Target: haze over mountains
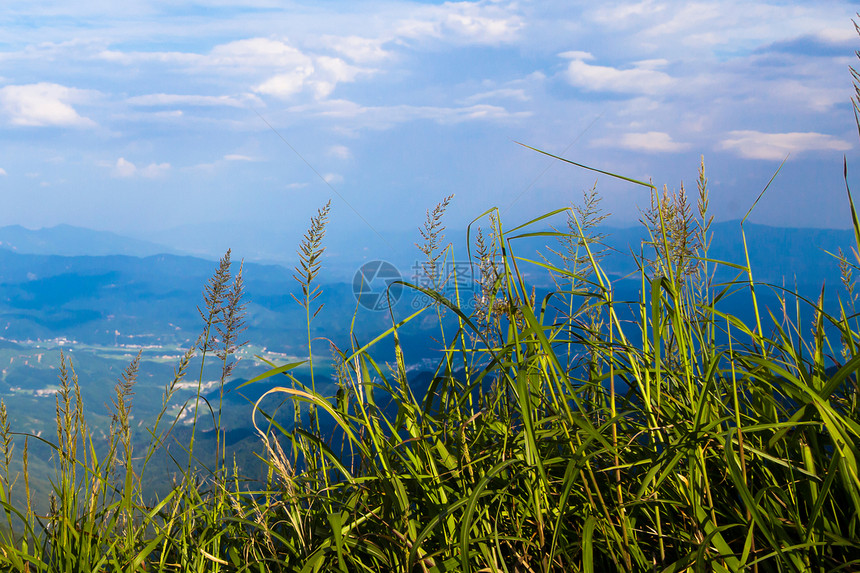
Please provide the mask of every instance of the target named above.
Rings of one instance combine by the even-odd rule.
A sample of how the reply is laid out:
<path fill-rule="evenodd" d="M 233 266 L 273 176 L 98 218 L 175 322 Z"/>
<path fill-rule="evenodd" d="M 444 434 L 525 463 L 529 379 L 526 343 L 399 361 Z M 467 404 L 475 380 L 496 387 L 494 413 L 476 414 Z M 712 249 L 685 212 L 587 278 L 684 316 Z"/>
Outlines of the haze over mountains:
<path fill-rule="evenodd" d="M 32 231 L 18 226 L 0 228 L 0 336 L 12 340 L 65 338 L 93 344 L 113 345 L 148 342 L 154 344 L 186 344 L 197 336 L 200 319 L 197 309 L 205 283 L 214 271 L 222 251 L 194 249 L 198 257 L 187 256 L 182 248 L 112 234 L 65 225 Z M 807 296 L 817 297 L 823 282 L 833 288 L 841 286 L 839 264 L 829 253 L 850 252 L 854 241 L 851 231 L 822 229 L 791 229 L 745 224 L 750 260 L 756 281 L 797 288 Z M 233 250 L 234 272 L 243 257 L 248 305 L 248 338 L 258 344 L 288 352 L 302 342 L 304 329 L 304 310 L 292 298 L 291 293 L 299 292 L 292 276 L 296 245 L 286 246 L 276 253 L 272 241 L 258 249 L 251 244 L 259 234 L 246 238 Z M 390 327 L 388 312 L 372 312 L 357 305 L 352 290 L 353 276 L 362 263 L 379 258 L 393 262 L 407 282 L 419 282 L 416 267 L 422 262 L 412 236 L 391 237 L 379 250 L 354 244 L 328 244 L 319 279 L 325 308 L 314 323 L 314 333 L 347 345 L 350 320 L 357 311 L 356 331 L 369 337 Z M 621 278 L 637 271 L 629 252 L 639 253 L 646 234 L 642 227 L 601 229 L 610 247 L 601 264 L 610 277 Z M 739 222 L 714 223 L 710 258 L 743 264 L 744 254 Z M 512 240 L 513 253 L 529 260 L 558 247 L 553 236 Z M 447 232 L 447 240 L 454 242 L 456 261 L 466 262 L 465 233 Z M 549 278 L 523 264 L 530 280 L 539 287 L 549 288 Z M 397 311 L 411 312 L 415 294 L 407 291 Z M 737 272 L 725 267 L 717 276 L 717 280 L 732 280 Z M 253 262 L 278 258 L 278 265 Z"/>
<path fill-rule="evenodd" d="M 111 233 L 66 225 L 34 230 L 15 225 L 0 227 L 0 249 L 23 255 L 55 255 L 69 257 L 123 255 L 140 258 L 163 254 L 186 256 L 215 261 L 231 247 L 234 260 L 277 265 L 291 269 L 296 263 L 296 250 L 301 239 L 301 231 L 263 229 L 256 227 L 199 226 L 178 228 L 163 234 L 163 242 L 158 243 Z M 839 276 L 838 264 L 827 252 L 836 254 L 841 247 L 848 254 L 854 244 L 853 231 L 840 229 L 784 228 L 745 223 L 751 265 L 758 281 L 780 283 L 783 277 L 791 282 L 795 276 L 800 284 L 819 284 L 824 280 L 831 282 Z M 359 240 L 325 240 L 326 251 L 322 276 L 331 281 L 350 282 L 359 265 L 369 260 L 388 260 L 400 269 L 402 275 L 409 280 L 421 256 L 414 244 L 420 237 L 417 230 L 413 232 L 386 233 L 383 237 L 370 232 Z M 606 235 L 606 244 L 618 252 L 606 258 L 607 271 L 626 274 L 631 271 L 628 255 L 631 250 L 638 253 L 640 243 L 648 237 L 642 226 L 624 228 L 606 227 L 599 230 Z M 713 238 L 709 255 L 715 259 L 737 263 L 745 261 L 739 220 L 712 224 Z M 547 251 L 546 247 L 559 248 L 552 238 L 542 237 L 513 241 L 513 247 L 517 255 L 532 258 L 537 250 Z M 448 230 L 446 240 L 453 243 L 458 260 L 467 260 L 465 231 L 455 232 Z M 188 269 L 204 269 L 195 262 Z"/>
<path fill-rule="evenodd" d="M 0 228 L 0 395 L 9 407 L 14 426 L 33 433 L 50 431 L 61 351 L 72 357 L 94 425 L 110 423 L 104 412 L 105 390 L 111 388 L 138 350 L 144 351 L 135 400 L 138 415 L 142 420 L 158 411 L 164 385 L 171 380 L 180 355 L 194 342 L 204 324 L 197 310 L 205 283 L 216 269 L 221 250 L 194 248 L 195 256 L 189 256 L 180 242 L 163 245 L 104 232 L 65 226 L 35 230 L 15 226 Z M 300 360 L 307 352 L 306 312 L 290 295 L 300 292 L 292 273 L 297 242 L 278 251 L 273 242 L 255 248 L 256 234 L 239 241 L 233 252 L 234 273 L 243 257 L 248 327 L 242 338 L 251 342 L 234 377 L 239 380 L 256 376 L 267 368 L 253 356 L 263 354 L 278 364 Z M 374 312 L 355 303 L 352 278 L 361 263 L 381 257 L 394 263 L 405 280 L 415 282 L 414 267 L 421 259 L 414 244 L 417 234 L 391 237 L 382 245 L 328 244 L 319 281 L 323 308 L 311 325 L 320 355 L 318 384 L 332 378 L 324 365 L 329 353 L 325 339 L 335 342 L 343 351 L 350 347 L 350 328 L 361 346 L 391 326 L 389 312 Z M 839 265 L 827 252 L 850 251 L 854 241 L 851 231 L 815 229 L 785 229 L 749 224 L 745 225 L 755 280 L 793 287 L 795 278 L 800 291 L 815 300 L 825 280 L 832 291 L 841 287 Z M 399 333 L 410 372 L 418 379 L 435 366 L 441 355 L 436 314 L 429 312 L 402 328 Z M 615 280 L 637 270 L 627 254 L 631 249 L 638 253 L 646 232 L 640 228 L 605 228 L 609 250 L 601 266 Z M 739 263 L 745 259 L 738 222 L 715 223 L 711 258 Z M 242 396 L 230 393 L 230 429 L 253 442 L 248 426 L 252 407 Z M 559 247 L 552 236 L 512 240 L 515 255 L 537 260 L 536 251 Z M 720 302 L 722 309 L 742 317 L 749 314 L 749 297 L 743 292 Z M 406 289 L 393 314 L 402 319 L 423 303 L 414 293 Z M 638 280 L 618 280 L 616 294 L 619 300 L 637 300 Z M 548 278 L 527 264 L 520 265 L 542 294 L 551 286 Z M 454 242 L 457 261 L 466 261 L 465 233 L 448 232 L 446 241 Z M 391 360 L 391 340 L 385 340 L 376 347 L 375 359 Z M 765 288 L 760 300 L 779 316 L 777 302 Z M 735 271 L 723 270 L 716 279 L 733 280 Z M 281 264 L 255 262 L 274 258 Z"/>
<path fill-rule="evenodd" d="M 180 251 L 163 244 L 158 244 L 119 235 L 105 231 L 97 231 L 64 224 L 57 226 L 33 230 L 17 225 L 0 227 L 0 248 L 23 254 L 74 256 L 124 255 L 142 257 L 166 253 L 176 254 Z"/>

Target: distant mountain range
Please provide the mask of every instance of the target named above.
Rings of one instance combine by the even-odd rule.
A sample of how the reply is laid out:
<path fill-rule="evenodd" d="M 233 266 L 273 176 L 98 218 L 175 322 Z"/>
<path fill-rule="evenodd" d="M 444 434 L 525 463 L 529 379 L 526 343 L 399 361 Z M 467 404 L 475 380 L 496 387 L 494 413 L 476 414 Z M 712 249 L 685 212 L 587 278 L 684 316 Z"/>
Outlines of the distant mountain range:
<path fill-rule="evenodd" d="M 196 309 L 203 285 L 214 270 L 221 244 L 204 253 L 205 242 L 194 243 L 196 256 L 183 256 L 184 249 L 122 236 L 112 233 L 64 225 L 32 231 L 19 226 L 0 227 L 0 310 L 8 328 L 10 319 L 30 335 L 42 335 L 57 328 L 70 329 L 76 336 L 101 331 L 103 336 L 136 330 L 154 333 L 169 323 L 183 327 L 197 320 Z M 755 280 L 791 287 L 796 282 L 803 292 L 814 293 L 824 282 L 834 287 L 840 284 L 839 264 L 829 253 L 850 252 L 855 243 L 852 230 L 781 228 L 746 223 L 745 230 Z M 423 260 L 410 233 L 387 235 L 384 244 L 358 245 L 336 236 L 323 242 L 327 247 L 320 282 L 327 283 L 322 300 L 329 309 L 351 316 L 356 306 L 350 287 L 356 270 L 366 261 L 378 258 L 392 262 L 406 281 L 416 281 L 415 268 Z M 245 262 L 245 274 L 254 325 L 271 334 L 283 333 L 284 325 L 303 320 L 301 309 L 289 295 L 297 286 L 292 276 L 296 245 L 280 245 L 279 265 Z M 636 271 L 628 253 L 639 253 L 647 235 L 642 227 L 622 228 L 600 228 L 610 249 L 601 263 L 605 271 L 616 278 Z M 745 261 L 739 221 L 715 223 L 709 258 L 740 264 Z M 531 259 L 560 247 L 554 237 L 541 236 L 514 240 L 511 247 L 516 255 Z M 465 232 L 445 231 L 459 263 L 468 261 Z M 264 245 L 251 254 L 269 253 L 263 260 L 273 259 L 277 249 Z M 530 277 L 539 286 L 549 287 L 549 281 L 535 270 Z M 233 252 L 234 260 L 256 260 L 238 247 Z M 362 324 L 374 325 L 385 313 L 369 313 Z M 725 268 L 717 278 L 730 281 L 737 271 Z M 249 240 L 266 240 L 259 233 L 245 239 L 245 248 L 253 248 Z M 332 327 L 344 316 L 332 317 Z M 208 236 L 201 231 L 194 236 Z"/>
<path fill-rule="evenodd" d="M 818 284 L 825 279 L 830 284 L 839 277 L 838 263 L 824 251 L 836 254 L 840 246 L 847 254 L 854 245 L 853 231 L 836 229 L 794 228 L 780 228 L 746 222 L 744 228 L 755 278 L 765 282 L 782 283 L 783 278 L 790 284 L 796 278 L 799 284 Z M 176 229 L 163 234 L 163 240 L 185 253 L 215 259 L 229 247 L 233 248 L 234 254 L 253 261 L 291 266 L 295 265 L 295 252 L 302 235 L 296 229 L 268 230 L 244 226 L 222 226 L 218 230 L 201 226 Z M 387 232 L 377 235 L 368 231 L 358 238 L 330 233 L 323 242 L 327 247 L 324 265 L 331 280 L 349 281 L 358 266 L 367 260 L 380 259 L 389 261 L 399 268 L 404 277 L 411 277 L 413 267 L 424 259 L 414 244 L 422 242 L 416 227 L 415 231 Z M 631 250 L 639 254 L 642 241 L 648 238 L 643 226 L 624 227 L 604 227 L 597 231 L 606 234 L 606 244 L 620 253 L 606 259 L 606 271 L 624 275 L 632 270 L 628 255 Z M 745 261 L 740 221 L 727 221 L 712 224 L 713 238 L 709 254 L 711 258 L 741 264 Z M 547 253 L 547 247 L 558 248 L 558 242 L 552 236 L 513 240 L 514 253 L 527 258 L 534 258 L 537 251 Z M 445 242 L 452 242 L 458 262 L 469 260 L 466 249 L 467 237 L 465 230 L 447 229 Z M 473 241 L 476 229 L 470 234 Z"/>
<path fill-rule="evenodd" d="M 221 245 L 194 251 L 198 256 L 183 255 L 183 249 L 65 225 L 48 229 L 30 230 L 15 226 L 0 228 L 0 395 L 9 407 L 16 426 L 32 432 L 49 430 L 59 348 L 71 353 L 92 413 L 93 427 L 106 427 L 110 420 L 104 415 L 105 389 L 111 388 L 138 346 L 149 347 L 135 399 L 141 420 L 159 410 L 162 385 L 171 379 L 176 362 L 163 355 L 176 355 L 176 347 L 187 347 L 195 340 L 203 325 L 197 306 L 203 306 L 203 287 L 216 268 Z M 328 246 L 320 278 L 321 296 L 315 303 L 325 305 L 311 326 L 316 352 L 327 352 L 326 338 L 345 350 L 351 347 L 350 330 L 354 328 L 355 342 L 363 346 L 392 325 L 389 312 L 373 312 L 355 304 L 352 277 L 363 262 L 380 258 L 393 262 L 406 280 L 413 281 L 414 266 L 422 261 L 411 234 L 386 235 L 387 245 L 360 245 L 335 237 Z M 747 241 L 755 280 L 793 287 L 796 278 L 800 290 L 814 299 L 825 280 L 832 291 L 841 287 L 838 263 L 825 252 L 850 251 L 854 244 L 853 232 L 839 230 L 785 229 L 746 224 Z M 242 337 L 256 346 L 291 356 L 307 356 L 306 312 L 290 295 L 301 293 L 290 264 L 297 245 L 283 245 L 281 265 L 245 262 L 243 269 L 247 299 L 247 330 Z M 441 357 L 437 316 L 431 311 L 398 330 L 410 374 L 423 381 Z M 641 228 L 603 228 L 610 249 L 603 261 L 603 269 L 615 280 L 636 271 L 628 253 L 639 253 L 646 234 Z M 738 221 L 715 224 L 710 257 L 743 264 L 744 254 Z M 250 406 L 238 393 L 229 395 L 231 440 L 254 441 L 248 425 Z M 540 236 L 511 241 L 515 256 L 539 260 L 537 253 L 560 247 L 554 237 Z M 743 292 L 720 301 L 720 309 L 749 320 L 750 296 Z M 618 280 L 616 294 L 617 300 L 638 300 L 639 282 Z M 406 317 L 423 302 L 406 291 L 394 311 L 397 318 Z M 546 275 L 524 263 L 520 265 L 543 296 L 550 284 Z M 465 233 L 448 232 L 459 262 L 466 262 Z M 760 289 L 761 305 L 779 316 L 779 303 L 768 289 Z M 388 338 L 376 346 L 375 359 L 392 360 L 392 341 Z M 254 259 L 242 250 L 253 247 L 249 239 L 233 251 L 236 272 L 241 258 Z M 241 376 L 252 377 L 263 369 L 250 357 Z M 724 270 L 717 280 L 732 280 L 736 271 Z M 242 391 L 253 398 L 267 386 Z M 472 293 L 463 286 L 461 293 L 467 305 Z M 36 339 L 51 340 L 51 344 L 33 343 Z M 801 321 L 806 325 L 811 319 L 807 312 Z M 445 327 L 448 337 L 456 330 Z"/>
<path fill-rule="evenodd" d="M 0 248 L 23 254 L 32 254 L 74 256 L 85 256 L 124 255 L 143 257 L 165 253 L 178 254 L 181 252 L 165 245 L 127 237 L 110 232 L 93 230 L 67 225 L 62 225 L 34 230 L 17 225 L 0 227 Z"/>
<path fill-rule="evenodd" d="M 782 228 L 746 223 L 744 227 L 750 262 L 755 280 L 781 285 L 784 281 L 789 288 L 796 281 L 799 285 L 820 287 L 823 281 L 833 285 L 839 281 L 840 271 L 838 261 L 828 253 L 836 255 L 840 248 L 852 261 L 851 248 L 856 248 L 853 231 L 833 229 L 795 228 Z M 745 265 L 744 243 L 739 220 L 713 224 L 711 228 L 713 233 L 707 258 Z M 607 243 L 621 253 L 607 258 L 611 270 L 630 272 L 628 255 L 631 251 L 639 253 L 641 242 L 649 239 L 644 229 L 639 227 L 619 229 L 613 228 L 600 229 L 608 235 Z M 736 270 L 725 268 L 721 274 L 724 279 L 734 277 Z"/>
<path fill-rule="evenodd" d="M 124 344 L 187 345 L 197 337 L 204 323 L 197 309 L 203 306 L 203 289 L 217 267 L 216 261 L 166 254 L 143 257 L 120 255 L 94 256 L 67 256 L 23 254 L 0 249 L 0 337 L 15 341 L 63 338 L 83 344 L 110 345 Z M 245 339 L 278 352 L 300 352 L 307 342 L 305 309 L 290 295 L 302 295 L 290 269 L 281 266 L 243 263 L 247 308 Z M 373 312 L 357 305 L 350 282 L 328 282 L 321 285 L 321 295 L 314 304 L 325 306 L 313 322 L 313 335 L 330 339 L 346 349 L 350 346 L 349 334 L 351 318 L 356 314 L 355 332 L 362 343 L 391 326 L 387 312 Z M 401 339 L 420 338 L 418 330 L 404 329 Z M 405 298 L 400 304 L 409 311 L 410 301 Z M 240 270 L 239 262 L 234 260 L 233 274 Z"/>

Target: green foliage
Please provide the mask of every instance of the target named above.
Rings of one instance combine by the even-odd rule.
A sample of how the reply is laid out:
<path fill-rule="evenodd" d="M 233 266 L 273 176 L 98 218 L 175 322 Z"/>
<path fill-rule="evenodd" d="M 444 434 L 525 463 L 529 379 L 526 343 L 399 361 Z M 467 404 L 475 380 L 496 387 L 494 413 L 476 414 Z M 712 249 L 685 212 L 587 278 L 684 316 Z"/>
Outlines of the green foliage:
<path fill-rule="evenodd" d="M 56 404 L 57 440 L 24 435 L 21 474 L 12 469 L 17 438 L 0 403 L 0 567 L 21 571 L 424 571 L 848 571 L 860 569 L 860 332 L 855 311 L 860 225 L 849 189 L 848 198 L 858 247 L 851 258 L 838 254 L 847 299 L 836 315 L 827 312 L 823 293 L 816 301 L 782 290 L 779 313 L 760 307 L 748 251 L 743 265 L 709 259 L 708 181 L 701 163 L 696 209 L 683 190 L 659 194 L 651 184 L 593 169 L 649 189 L 652 201 L 642 220 L 651 236 L 631 258 L 631 276 L 641 286 L 637 300 L 619 300 L 600 263 L 601 237 L 592 231 L 603 217 L 596 194 L 586 192 L 583 205 L 556 211 L 507 231 L 495 209 L 485 213 L 489 231 L 476 231 L 474 309 L 467 312 L 457 276 L 439 275 L 440 261 L 453 252 L 441 244 L 446 198 L 429 216 L 422 233 L 427 286 L 410 285 L 430 302 L 365 345 L 331 349 L 337 380 L 335 396 L 322 394 L 293 375 L 294 368 L 313 361 L 311 329 L 329 204 L 319 210 L 301 247 L 296 275 L 307 320 L 307 361 L 271 367 L 244 385 L 285 378 L 256 402 L 253 421 L 269 475 L 262 481 L 249 480 L 229 457 L 221 425 L 222 391 L 217 409 L 204 397 L 202 365 L 195 396 L 183 403 L 171 422 L 167 413 L 194 355 L 215 354 L 221 364 L 221 388 L 229 379 L 244 315 L 242 271 L 231 275 L 229 251 L 204 291 L 203 334 L 182 358 L 149 431 L 150 442 L 142 455 L 135 456 L 130 422 L 139 355 L 117 382 L 107 448 L 100 448 L 85 419 L 78 379 L 70 360 L 62 358 Z M 449 338 L 443 330 L 444 353 L 427 385 L 410 380 L 399 331 L 429 311 L 457 316 L 457 332 Z M 48 513 L 37 513 L 30 502 L 29 444 L 39 441 L 53 449 L 55 470 Z M 172 488 L 156 498 L 145 491 L 144 476 L 155 455 L 167 455 L 176 470 Z M 536 236 L 555 237 L 561 246 L 533 261 L 516 252 L 519 239 Z M 725 299 L 749 295 L 756 319 L 753 326 L 721 309 Z M 526 266 L 551 273 L 556 289 L 539 298 L 526 279 Z M 391 364 L 377 363 L 368 350 L 388 336 L 396 349 Z M 274 397 L 294 410 L 291 427 L 265 409 Z M 217 436 L 211 453 L 197 426 L 209 416 Z M 192 415 L 189 444 L 173 436 L 186 410 Z M 564 231 L 542 231 L 555 214 L 567 217 Z M 714 283 L 716 266 L 735 270 L 735 280 Z M 441 287 L 447 279 L 457 287 L 452 301 Z M 15 488 L 24 488 L 26 505 L 13 502 Z"/>
<path fill-rule="evenodd" d="M 821 301 L 796 301 L 792 320 L 787 310 L 769 334 L 719 310 L 722 298 L 753 290 L 749 268 L 737 265 L 738 281 L 713 285 L 706 269 L 721 262 L 707 260 L 707 186 L 702 169 L 698 213 L 686 216 L 678 194 L 654 199 L 652 240 L 633 259 L 642 288 L 638 301 L 615 300 L 611 282 L 597 263 L 598 241 L 579 220 L 602 216 L 593 195 L 585 194 L 585 205 L 566 210 L 568 229 L 543 234 L 559 238 L 561 249 L 538 263 L 517 255 L 514 248 L 544 217 L 507 232 L 496 212 L 488 213 L 491 233 L 477 232 L 477 264 L 487 270 L 474 287 L 485 303 L 470 314 L 430 286 L 416 288 L 432 302 L 363 347 L 333 349 L 339 385 L 336 397 L 322 395 L 290 375 L 296 364 L 276 365 L 247 384 L 285 376 L 288 380 L 259 399 L 255 416 L 270 477 L 263 482 L 248 482 L 234 464 L 230 470 L 219 429 L 215 467 L 202 466 L 192 444 L 186 445 L 189 462 L 173 457 L 178 474 L 168 494 L 148 500 L 142 477 L 155 452 L 167 449 L 179 416 L 163 428 L 167 409 L 194 353 L 216 352 L 226 376 L 242 323 L 241 270 L 231 284 L 229 257 L 224 258 L 205 292 L 204 334 L 182 359 L 152 430 L 149 450 L 135 459 L 129 421 L 140 358 L 134 360 L 118 381 L 108 449 L 101 457 L 85 420 L 78 381 L 70 362 L 63 358 L 56 406 L 57 442 L 29 435 L 23 455 L 31 439 L 49 443 L 56 453 L 52 503 L 46 516 L 11 503 L 12 487 L 30 488 L 25 466 L 23 485 L 9 472 L 15 437 L 0 406 L 1 504 L 5 513 L 0 560 L 6 567 L 32 571 L 158 570 L 163 571 L 674 571 L 691 570 L 828 571 L 860 567 L 860 516 L 858 375 L 860 334 L 850 315 L 828 316 Z M 458 316 L 460 327 L 426 388 L 411 387 L 397 331 L 440 305 Z M 273 394 L 301 411 L 316 411 L 309 424 L 284 427 L 261 408 Z M 534 263 L 553 274 L 558 288 L 538 300 L 520 269 Z M 394 338 L 396 351 L 392 365 L 375 363 L 367 350 L 386 335 Z M 200 395 L 185 403 L 196 417 L 210 407 Z M 801 324 L 802 304 L 815 314 L 811 334 Z M 841 258 L 847 289 L 858 263 Z"/>

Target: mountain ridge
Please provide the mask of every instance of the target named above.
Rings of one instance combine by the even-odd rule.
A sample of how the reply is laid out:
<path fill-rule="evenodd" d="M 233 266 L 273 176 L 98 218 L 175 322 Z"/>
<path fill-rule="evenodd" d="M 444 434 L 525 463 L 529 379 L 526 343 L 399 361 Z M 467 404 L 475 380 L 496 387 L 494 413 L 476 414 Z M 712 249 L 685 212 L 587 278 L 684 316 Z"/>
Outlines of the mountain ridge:
<path fill-rule="evenodd" d="M 179 254 L 179 251 L 168 246 L 107 231 L 101 231 L 65 224 L 37 229 L 29 229 L 20 225 L 11 225 L 0 227 L 0 248 L 24 254 L 42 254 L 70 256 L 122 254 L 132 256 L 148 256 L 164 253 Z"/>
<path fill-rule="evenodd" d="M 235 260 L 246 260 L 260 265 L 291 269 L 296 263 L 295 250 L 299 243 L 284 249 L 279 238 L 287 237 L 287 231 L 275 233 L 267 245 L 255 246 L 266 237 L 259 231 L 246 236 L 240 227 L 233 228 L 228 237 L 222 234 L 217 242 L 225 251 L 219 251 L 213 246 L 205 249 L 205 229 L 194 227 L 195 242 L 187 250 L 174 233 L 171 244 L 162 244 L 109 232 L 63 224 L 39 229 L 28 229 L 19 225 L 0 227 L 0 252 L 48 256 L 83 257 L 105 257 L 117 255 L 145 258 L 164 254 L 208 261 L 218 260 L 226 250 L 231 236 L 239 242 L 232 250 Z M 756 279 L 776 283 L 797 278 L 802 283 L 831 282 L 839 277 L 838 261 L 826 253 L 836 254 L 840 248 L 847 253 L 855 246 L 853 232 L 846 229 L 779 227 L 748 222 L 744 225 L 751 263 Z M 415 279 L 411 276 L 423 257 L 413 243 L 420 238 L 416 228 L 415 233 L 404 231 L 389 234 L 387 239 L 369 235 L 365 245 L 360 238 L 329 236 L 324 240 L 323 277 L 325 281 L 350 282 L 361 264 L 373 260 L 386 260 L 398 267 L 406 280 Z M 648 239 L 647 231 L 642 225 L 620 227 L 605 225 L 593 230 L 606 235 L 604 243 L 615 251 L 605 258 L 606 271 L 616 274 L 630 269 L 629 252 L 639 253 L 642 241 Z M 737 264 L 745 261 L 740 220 L 716 222 L 710 227 L 714 235 L 708 257 Z M 533 237 L 512 241 L 513 253 L 531 257 L 537 250 L 558 249 L 559 243 L 551 237 Z M 467 230 L 447 229 L 445 233 L 459 262 L 468 260 L 466 249 Z M 476 231 L 474 227 L 470 233 L 473 240 Z"/>

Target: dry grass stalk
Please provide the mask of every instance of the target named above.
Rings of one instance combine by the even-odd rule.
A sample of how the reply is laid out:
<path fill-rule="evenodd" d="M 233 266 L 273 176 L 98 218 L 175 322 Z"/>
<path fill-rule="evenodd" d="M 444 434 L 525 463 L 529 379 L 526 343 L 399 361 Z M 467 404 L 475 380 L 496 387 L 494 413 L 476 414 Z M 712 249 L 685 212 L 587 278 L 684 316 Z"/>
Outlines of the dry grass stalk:
<path fill-rule="evenodd" d="M 330 199 L 323 207 L 318 210 L 316 216 L 312 217 L 310 226 L 303 238 L 298 252 L 300 263 L 295 269 L 294 278 L 300 285 L 302 290 L 302 299 L 292 295 L 295 300 L 310 312 L 311 305 L 321 294 L 320 287 L 313 284 L 321 268 L 321 259 L 326 247 L 321 245 L 325 234 L 331 207 Z M 315 317 L 322 308 L 322 304 L 311 314 L 311 318 Z"/>
<path fill-rule="evenodd" d="M 499 255 L 496 237 L 496 226 L 495 213 L 490 213 L 490 233 L 486 238 L 482 228 L 478 226 L 475 242 L 475 248 L 477 263 L 477 287 L 474 297 L 474 313 L 476 322 L 487 340 L 495 336 L 495 330 L 492 326 L 498 323 L 498 317 L 493 315 L 492 311 L 497 293 L 502 287 L 500 266 L 498 260 Z"/>
<path fill-rule="evenodd" d="M 661 195 L 652 187 L 649 209 L 644 211 L 641 221 L 651 233 L 651 244 L 657 254 L 649 262 L 655 276 L 673 277 L 678 285 L 695 271 L 699 263 L 694 258 L 701 245 L 698 229 L 696 225 L 692 209 L 688 201 L 685 186 L 682 182 L 678 191 L 669 191 L 665 184 Z"/>
<path fill-rule="evenodd" d="M 455 194 L 449 194 L 431 210 L 427 210 L 425 223 L 419 230 L 423 240 L 422 244 L 415 243 L 417 248 L 425 255 L 425 259 L 420 266 L 428 283 L 429 288 L 437 292 L 441 292 L 447 281 L 448 277 L 443 275 L 444 270 L 440 264 L 440 260 L 450 244 L 443 247 L 441 244 L 444 239 L 444 229 L 443 218 L 446 210 Z"/>
<path fill-rule="evenodd" d="M 138 375 L 142 350 L 137 355 L 122 373 L 120 379 L 115 386 L 115 396 L 113 403 L 115 413 L 112 418 L 111 429 L 111 437 L 118 436 L 124 452 L 123 464 L 130 470 L 132 457 L 132 442 L 130 425 L 131 413 L 131 407 L 134 385 Z"/>
<path fill-rule="evenodd" d="M 223 303 L 231 277 L 231 250 L 228 249 L 224 256 L 220 259 L 218 268 L 208 282 L 204 289 L 204 299 L 205 311 L 198 307 L 198 312 L 205 322 L 204 337 L 202 342 L 201 351 L 205 353 L 216 350 L 216 340 L 217 326 L 220 321 L 223 307 Z M 216 326 L 214 331 L 211 326 Z"/>
<path fill-rule="evenodd" d="M 562 248 L 558 251 L 549 250 L 560 257 L 564 269 L 575 274 L 580 278 L 575 282 L 579 282 L 593 274 L 592 261 L 599 264 L 608 249 L 602 244 L 607 235 L 597 230 L 611 214 L 603 210 L 600 204 L 601 198 L 597 191 L 596 183 L 590 190 L 584 191 L 581 203 L 572 205 L 567 213 L 566 230 L 558 240 Z M 553 279 L 559 284 L 557 274 L 553 274 Z"/>
<path fill-rule="evenodd" d="M 8 418 L 7 408 L 4 400 L 0 400 L 0 452 L 2 452 L 2 478 L 3 482 L 0 486 L 4 488 L 8 499 L 12 486 L 10 479 L 10 466 L 12 462 L 14 446 L 12 439 L 12 434 Z"/>
<path fill-rule="evenodd" d="M 230 377 L 239 359 L 230 360 L 231 356 L 235 355 L 238 349 L 245 345 L 248 341 L 238 342 L 238 337 L 246 328 L 245 322 L 246 304 L 244 296 L 243 264 L 234 277 L 230 290 L 226 292 L 219 322 L 216 327 L 220 340 L 220 347 L 217 352 L 217 356 L 222 360 L 222 370 L 221 379 L 222 385 Z"/>

